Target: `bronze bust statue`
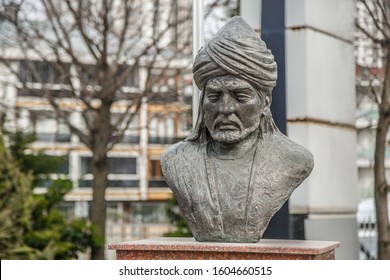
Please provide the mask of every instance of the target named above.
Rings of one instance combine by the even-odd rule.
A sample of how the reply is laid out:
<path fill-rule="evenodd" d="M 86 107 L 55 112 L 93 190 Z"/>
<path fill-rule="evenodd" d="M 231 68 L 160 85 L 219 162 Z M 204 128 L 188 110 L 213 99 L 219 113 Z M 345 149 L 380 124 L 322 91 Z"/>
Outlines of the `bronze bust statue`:
<path fill-rule="evenodd" d="M 278 130 L 273 120 L 270 109 L 272 89 L 276 85 L 277 67 L 271 52 L 248 24 L 240 17 L 234 17 L 207 43 L 199 51 L 193 65 L 194 80 L 202 92 L 197 123 L 191 135 L 185 140 L 170 147 L 162 156 L 161 160 L 163 173 L 196 240 L 214 242 L 259 242 L 270 220 L 286 201 L 295 189 L 310 173 L 313 167 L 313 156 L 308 150 L 290 140 Z"/>

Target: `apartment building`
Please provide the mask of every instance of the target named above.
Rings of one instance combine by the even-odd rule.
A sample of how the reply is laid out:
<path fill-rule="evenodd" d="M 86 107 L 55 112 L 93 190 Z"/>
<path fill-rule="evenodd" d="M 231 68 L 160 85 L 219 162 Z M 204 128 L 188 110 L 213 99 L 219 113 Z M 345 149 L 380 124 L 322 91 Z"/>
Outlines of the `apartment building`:
<path fill-rule="evenodd" d="M 162 176 L 160 165 L 160 155 L 168 146 L 185 138 L 189 131 L 191 125 L 190 106 L 192 90 L 192 79 L 189 73 L 181 69 L 171 69 L 168 73 L 158 81 L 154 87 L 155 97 L 148 102 L 144 102 L 135 114 L 123 138 L 108 154 L 109 174 L 109 183 L 106 193 L 106 199 L 108 203 L 108 213 L 110 222 L 132 223 L 161 224 L 167 223 L 165 212 L 165 200 L 171 197 L 171 193 Z M 2 70 L 3 83 L 1 95 L 6 101 L 8 110 L 14 113 L 7 125 L 34 134 L 37 140 L 32 144 L 30 152 L 34 153 L 41 152 L 54 156 L 61 156 L 65 158 L 64 163 L 53 178 L 60 177 L 70 179 L 73 183 L 73 189 L 66 197 L 67 202 L 63 207 L 68 216 L 88 217 L 89 207 L 89 202 L 92 198 L 91 179 L 91 153 L 84 144 L 80 142 L 79 138 L 71 133 L 67 125 L 56 119 L 52 107 L 42 95 L 40 88 L 41 81 L 36 81 L 26 65 L 33 63 L 44 83 L 51 85 L 50 93 L 58 98 L 61 105 L 71 111 L 71 119 L 76 123 L 81 123 L 80 119 L 83 112 L 71 97 L 71 93 L 60 83 L 56 77 L 55 69 L 45 62 L 37 61 L 13 60 L 12 64 L 30 88 L 16 86 L 11 82 L 12 76 L 4 66 Z M 137 91 L 142 73 L 142 67 L 129 77 L 125 85 L 128 91 Z M 125 99 L 116 103 L 112 108 L 113 119 L 123 113 L 127 104 Z M 45 189 L 37 189 L 38 192 Z"/>
<path fill-rule="evenodd" d="M 124 72 L 131 68 L 111 110 L 112 122 L 121 117 L 128 109 L 131 96 L 139 96 L 144 93 L 146 79 L 151 79 L 152 85 L 150 94 L 142 100 L 140 107 L 132 106 L 129 112 L 133 117 L 122 138 L 108 153 L 109 184 L 106 191 L 107 210 L 108 214 L 107 227 L 108 240 L 113 240 L 151 237 L 160 235 L 171 227 L 166 216 L 166 199 L 173 197 L 161 174 L 160 155 L 168 146 L 185 138 L 188 134 L 191 127 L 191 113 L 192 77 L 187 56 L 183 54 L 168 65 L 164 61 L 164 53 L 157 58 L 163 62 L 155 64 L 155 69 L 147 66 L 148 56 L 143 57 L 137 66 L 132 65 L 131 60 L 124 60 L 122 67 Z M 7 40 L 1 40 L 1 56 L 6 63 L 0 63 L 0 96 L 2 100 L 0 110 L 7 111 L 7 129 L 18 129 L 36 135 L 36 140 L 27 152 L 36 153 L 41 152 L 56 157 L 61 156 L 65 161 L 56 174 L 52 174 L 53 178 L 69 178 L 73 184 L 73 190 L 66 195 L 66 202 L 61 207 L 68 217 L 89 217 L 89 206 L 92 196 L 91 152 L 69 128 L 67 124 L 58 119 L 47 97 L 54 97 L 61 108 L 69 114 L 68 119 L 82 130 L 84 113 L 79 101 L 75 97 L 70 84 L 63 79 L 64 73 L 72 79 L 72 84 L 81 84 L 77 79 L 88 79 L 88 75 L 98 70 L 92 62 L 82 66 L 91 69 L 86 77 L 80 76 L 80 72 L 73 63 L 62 63 L 62 72 L 58 72 L 54 63 L 43 60 L 34 53 L 22 53 L 17 45 L 13 47 L 8 41 L 12 39 L 12 30 L 5 22 L 0 21 L 2 38 Z M 166 41 L 176 42 L 166 50 L 172 52 L 189 48 L 183 38 L 188 37 L 191 26 L 189 17 L 178 24 L 160 40 L 161 45 Z M 163 19 L 174 12 L 169 20 L 173 21 L 186 17 L 186 13 L 191 5 L 185 1 L 177 1 L 173 7 L 168 8 L 169 1 L 161 1 L 160 14 Z M 153 0 L 149 3 L 138 7 L 148 18 L 154 8 Z M 146 25 L 140 25 L 142 36 L 148 38 L 151 29 Z M 149 22 L 139 15 L 132 20 Z M 46 191 L 44 187 L 35 191 L 40 192 Z"/>

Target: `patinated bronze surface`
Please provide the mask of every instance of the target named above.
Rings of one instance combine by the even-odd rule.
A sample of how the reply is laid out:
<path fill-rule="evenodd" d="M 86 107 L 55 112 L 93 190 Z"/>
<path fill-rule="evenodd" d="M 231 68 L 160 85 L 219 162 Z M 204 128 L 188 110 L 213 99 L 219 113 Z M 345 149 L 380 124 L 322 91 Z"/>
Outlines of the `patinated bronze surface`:
<path fill-rule="evenodd" d="M 196 240 L 218 242 L 259 242 L 270 220 L 286 201 L 295 189 L 310 173 L 313 167 L 313 156 L 308 150 L 290 140 L 278 130 L 274 123 L 270 109 L 272 90 L 276 83 L 277 75 L 277 67 L 271 52 L 248 24 L 240 17 L 234 17 L 200 50 L 195 60 L 193 69 L 195 82 L 202 91 L 198 120 L 195 128 L 187 139 L 169 148 L 161 157 L 163 173 L 179 204 L 181 210 Z"/>

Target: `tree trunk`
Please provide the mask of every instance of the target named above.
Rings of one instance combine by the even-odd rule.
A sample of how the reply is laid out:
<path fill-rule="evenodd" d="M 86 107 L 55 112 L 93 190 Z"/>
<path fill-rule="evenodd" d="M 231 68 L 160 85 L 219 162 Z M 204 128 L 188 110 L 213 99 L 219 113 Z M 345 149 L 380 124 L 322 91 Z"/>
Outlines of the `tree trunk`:
<path fill-rule="evenodd" d="M 388 183 L 386 178 L 385 159 L 385 155 L 387 143 L 387 135 L 389 127 L 390 113 L 390 52 L 388 52 L 387 57 L 385 73 L 385 79 L 382 96 L 382 101 L 379 106 L 379 118 L 376 132 L 375 155 L 374 175 L 375 179 L 375 200 L 377 224 L 378 236 L 378 240 L 377 244 L 378 248 L 378 259 L 390 259 L 390 225 L 387 205 Z"/>
<path fill-rule="evenodd" d="M 94 178 L 92 184 L 93 194 L 93 198 L 91 202 L 91 223 L 95 228 L 97 232 L 103 240 L 103 244 L 100 246 L 92 248 L 91 257 L 94 260 L 105 259 L 105 249 L 104 242 L 105 238 L 106 218 L 106 204 L 105 195 L 106 187 L 108 184 L 108 178 L 107 157 L 105 153 L 94 151 L 92 161 L 92 173 Z"/>
<path fill-rule="evenodd" d="M 99 247 L 92 248 L 91 259 L 97 260 L 98 259 L 105 259 L 105 242 L 104 244 L 106 227 L 106 205 L 105 194 L 108 183 L 108 172 L 107 149 L 107 144 L 110 134 L 109 136 L 111 117 L 111 102 L 102 102 L 102 104 L 98 110 L 95 122 L 96 131 L 92 138 L 92 166 L 91 166 L 93 178 L 92 186 L 93 192 L 93 199 L 91 202 L 91 221 L 97 232 L 103 240 L 103 244 Z"/>

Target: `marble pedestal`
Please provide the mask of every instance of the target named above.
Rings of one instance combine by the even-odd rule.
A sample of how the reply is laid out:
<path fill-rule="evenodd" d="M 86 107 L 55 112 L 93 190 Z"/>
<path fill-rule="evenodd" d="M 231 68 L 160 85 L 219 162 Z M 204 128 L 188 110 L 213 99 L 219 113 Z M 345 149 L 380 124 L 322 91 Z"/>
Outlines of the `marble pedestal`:
<path fill-rule="evenodd" d="M 340 246 L 340 242 L 296 240 L 274 240 L 268 239 L 262 240 L 258 243 L 212 243 L 198 242 L 191 238 L 157 238 L 155 239 L 149 239 L 110 244 L 108 246 L 108 250 L 116 250 L 116 259 L 119 260 L 226 260 L 326 260 L 330 260 L 335 259 L 335 249 Z"/>

